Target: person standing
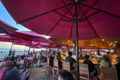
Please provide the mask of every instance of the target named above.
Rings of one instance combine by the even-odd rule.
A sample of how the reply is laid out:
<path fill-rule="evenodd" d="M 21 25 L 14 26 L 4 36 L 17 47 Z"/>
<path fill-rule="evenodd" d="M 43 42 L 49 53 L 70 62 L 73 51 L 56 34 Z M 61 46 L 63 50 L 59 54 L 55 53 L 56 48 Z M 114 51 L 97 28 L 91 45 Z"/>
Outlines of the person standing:
<path fill-rule="evenodd" d="M 51 55 L 50 53 L 49 60 L 49 65 L 50 67 L 54 67 L 54 57 L 53 52 Z"/>
<path fill-rule="evenodd" d="M 110 59 L 108 55 L 104 55 L 103 58 L 100 63 L 100 80 L 118 80 L 116 78 L 116 74 L 111 63 Z"/>
<path fill-rule="evenodd" d="M 71 71 L 75 70 L 75 65 L 76 61 L 72 56 L 72 52 L 69 51 L 68 53 L 68 57 L 66 58 L 66 62 L 67 60 L 70 64 L 70 69 Z"/>
<path fill-rule="evenodd" d="M 94 80 L 95 77 L 96 79 L 96 75 L 97 71 L 94 64 L 92 62 L 89 58 L 89 55 L 85 55 L 85 59 L 84 64 L 87 64 L 88 65 L 89 75 L 90 80 Z"/>
<path fill-rule="evenodd" d="M 58 69 L 61 70 L 62 70 L 63 66 L 63 64 L 60 52 L 58 52 L 57 55 L 58 65 Z"/>

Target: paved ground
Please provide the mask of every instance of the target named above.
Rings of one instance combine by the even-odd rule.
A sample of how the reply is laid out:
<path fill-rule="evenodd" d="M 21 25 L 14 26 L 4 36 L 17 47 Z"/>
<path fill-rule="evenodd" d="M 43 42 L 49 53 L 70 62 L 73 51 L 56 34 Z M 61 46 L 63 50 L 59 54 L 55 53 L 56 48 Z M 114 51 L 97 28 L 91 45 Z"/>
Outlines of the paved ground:
<path fill-rule="evenodd" d="M 53 76 L 52 73 L 54 73 L 57 74 L 55 72 L 50 72 L 48 76 L 48 73 L 50 70 L 53 70 L 48 68 L 47 66 L 46 67 L 44 66 L 44 67 L 40 67 L 40 68 L 32 68 L 30 69 L 30 73 L 31 73 L 30 80 L 57 80 L 57 78 L 56 78 L 57 76 L 55 75 Z M 113 73 L 113 71 L 110 70 L 110 72 L 112 72 L 113 74 L 112 75 L 109 75 L 110 78 L 113 80 L 117 80 L 117 79 L 112 79 L 111 76 L 114 74 L 114 75 L 117 75 Z M 50 75 L 52 75 L 51 77 Z M 105 75 L 106 77 L 107 75 Z M 85 80 L 87 80 L 86 78 Z M 116 76 L 113 76 L 116 77 Z M 100 79 L 103 80 L 103 79 Z M 107 71 L 107 72 L 109 72 Z M 111 80 L 109 79 L 109 80 Z M 82 68 L 81 68 L 82 69 Z M 83 69 L 84 70 L 84 69 Z M 49 70 L 49 71 L 48 70 Z M 82 70 L 81 70 L 82 71 Z M 82 79 L 81 80 L 82 80 Z"/>
<path fill-rule="evenodd" d="M 44 67 L 40 68 L 33 68 L 29 71 L 31 72 L 30 80 L 48 80 L 48 68 L 47 67 Z"/>

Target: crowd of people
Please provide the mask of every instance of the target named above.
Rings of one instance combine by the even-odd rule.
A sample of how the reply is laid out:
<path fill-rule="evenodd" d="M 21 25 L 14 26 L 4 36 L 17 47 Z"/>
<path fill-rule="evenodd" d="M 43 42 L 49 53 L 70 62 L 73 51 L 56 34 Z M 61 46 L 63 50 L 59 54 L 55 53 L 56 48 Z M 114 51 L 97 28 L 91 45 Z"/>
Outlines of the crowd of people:
<path fill-rule="evenodd" d="M 28 55 L 16 56 L 13 55 L 6 58 L 1 62 L 2 64 L 0 67 L 2 73 L 0 73 L 0 80 L 29 80 L 30 74 L 30 68 L 39 67 L 46 65 L 50 66 L 49 67 L 49 70 L 51 70 L 49 74 L 50 74 L 50 76 L 54 75 L 54 77 L 51 77 L 50 80 L 76 80 L 76 78 L 78 75 L 76 73 L 76 64 L 79 62 L 80 65 L 83 64 L 89 65 L 88 66 L 89 80 L 120 80 L 120 58 L 119 56 L 116 58 L 117 62 L 116 64 L 112 64 L 111 55 L 110 57 L 111 53 L 109 52 L 108 52 L 104 55 L 100 56 L 102 57 L 97 57 L 97 63 L 96 63 L 92 60 L 93 56 L 90 54 L 81 54 L 79 57 L 79 61 L 76 60 L 73 56 L 74 54 L 74 52 L 67 50 L 61 50 L 53 51 L 55 50 L 51 50 L 47 51 L 41 51 L 37 54 L 40 54 L 38 55 L 35 53 L 29 53 Z M 64 66 L 64 62 L 69 63 L 69 69 L 67 70 L 65 70 Z M 58 71 L 54 72 L 54 69 L 57 64 L 57 70 Z M 47 63 L 43 65 L 42 64 L 42 63 Z M 82 62 L 80 61 L 82 58 Z"/>
<path fill-rule="evenodd" d="M 0 75 L 1 73 L 0 77 L 1 79 L 0 80 L 29 80 L 30 73 L 29 73 L 28 69 L 26 69 L 22 64 L 20 65 L 19 63 L 19 65 L 11 58 L 7 57 L 3 62 L 3 63 L 0 68 Z"/>
<path fill-rule="evenodd" d="M 21 55 L 15 56 L 14 53 L 11 55 L 10 55 L 4 59 L 0 62 L 0 80 L 31 80 L 29 79 L 30 77 L 30 69 L 35 67 L 39 67 L 42 65 L 39 63 L 43 62 L 47 62 L 47 58 L 45 56 L 41 55 L 40 55 L 37 57 L 35 53 L 30 53 L 27 55 Z"/>
<path fill-rule="evenodd" d="M 112 64 L 112 60 L 110 55 L 113 54 L 109 52 L 105 53 L 107 54 L 101 55 L 101 57 L 98 57 L 97 60 L 98 60 L 96 64 L 92 61 L 92 57 L 94 57 L 90 54 L 88 54 L 80 55 L 80 59 L 82 56 L 83 62 L 79 64 L 86 64 L 88 65 L 89 75 L 89 79 L 92 80 L 120 80 L 120 60 L 119 56 L 116 58 L 117 62 L 116 64 Z M 61 52 L 57 51 L 59 52 L 56 52 L 57 55 L 56 56 L 50 55 L 49 60 L 49 64 L 53 69 L 54 67 L 54 61 L 55 57 L 57 57 L 58 65 L 58 75 L 61 74 L 61 70 L 62 71 L 66 73 L 68 72 L 72 75 L 73 75 L 73 79 L 74 78 L 73 80 L 76 80 L 75 77 L 76 79 L 76 73 L 75 75 L 77 61 L 71 56 L 73 56 L 73 52 L 70 51 L 69 50 L 67 55 L 66 58 L 62 58 L 61 54 L 62 56 Z M 63 65 L 64 65 L 63 62 L 69 62 L 70 68 L 69 66 L 70 70 L 69 68 L 70 71 L 68 71 L 64 70 Z M 67 78 L 63 79 L 60 80 L 70 80 L 72 79 L 68 79 Z M 70 75 L 69 77 L 71 77 Z"/>

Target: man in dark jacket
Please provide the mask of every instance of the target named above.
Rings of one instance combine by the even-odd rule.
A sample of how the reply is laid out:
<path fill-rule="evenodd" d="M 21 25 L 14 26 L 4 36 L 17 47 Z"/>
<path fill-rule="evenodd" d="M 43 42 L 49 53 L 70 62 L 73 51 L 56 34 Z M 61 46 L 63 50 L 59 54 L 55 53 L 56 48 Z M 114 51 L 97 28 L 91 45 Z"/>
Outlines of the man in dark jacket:
<path fill-rule="evenodd" d="M 72 52 L 68 52 L 68 57 L 66 58 L 66 62 L 67 60 L 70 64 L 70 69 L 71 71 L 75 69 L 75 66 L 74 66 L 76 62 L 76 61 L 72 56 Z"/>
<path fill-rule="evenodd" d="M 97 73 L 97 71 L 94 64 L 92 62 L 89 58 L 89 55 L 85 55 L 85 59 L 84 64 L 87 64 L 88 66 L 89 74 L 91 79 L 95 77 Z"/>

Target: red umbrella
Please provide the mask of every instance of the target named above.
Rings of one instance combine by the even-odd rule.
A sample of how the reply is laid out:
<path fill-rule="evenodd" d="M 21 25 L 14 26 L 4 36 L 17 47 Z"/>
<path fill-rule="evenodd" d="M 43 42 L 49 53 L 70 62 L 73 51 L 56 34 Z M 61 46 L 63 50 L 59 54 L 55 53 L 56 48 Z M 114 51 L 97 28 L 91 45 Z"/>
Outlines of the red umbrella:
<path fill-rule="evenodd" d="M 17 39 L 14 37 L 12 37 L 6 34 L 7 35 L 0 35 L 0 41 L 11 42 L 12 42 Z"/>
<path fill-rule="evenodd" d="M 10 27 L 5 24 L 1 22 L 0 23 L 0 33 L 4 34 L 3 33 L 6 35 L 0 35 L 1 37 L 0 38 L 9 39 L 14 40 L 12 39 L 19 40 L 17 39 L 21 40 L 32 41 L 40 41 L 47 42 L 51 41 L 45 38 L 39 34 L 32 31 L 16 31 L 17 29 Z"/>
<path fill-rule="evenodd" d="M 82 39 L 101 38 L 119 38 L 120 34 L 120 7 L 120 0 L 109 0 L 109 2 L 106 0 L 53 0 L 40 0 L 36 1 L 32 0 L 8 0 L 3 0 L 4 5 L 5 5 L 10 12 L 17 21 L 17 22 L 22 23 L 27 27 L 39 33 L 40 33 L 52 36 L 58 38 L 67 39 L 71 39 L 76 40 L 76 44 L 77 46 L 76 48 L 77 54 L 78 52 L 78 39 Z M 77 55 L 77 59 L 79 59 L 79 54 L 78 54 Z"/>
<path fill-rule="evenodd" d="M 24 39 L 22 39 L 21 36 L 18 36 L 19 35 L 17 34 L 22 35 L 24 34 L 23 33 L 18 33 L 14 36 L 18 35 L 16 36 L 18 37 L 13 37 L 5 33 L 4 34 L 2 33 L 4 35 L 0 35 L 0 41 L 14 42 L 12 43 L 17 44 L 29 46 L 34 46 L 35 47 L 39 45 L 41 46 L 45 46 L 50 45 L 48 44 L 52 42 L 51 41 L 43 38 L 38 38 L 40 37 L 36 38 L 38 37 L 32 38 L 28 39 L 30 38 Z M 31 34 L 29 34 L 25 34 L 23 35 L 27 36 Z M 0 30 L 1 30 L 1 29 L 0 28 Z M 31 33 L 32 33 L 32 32 L 31 31 Z M 0 32 L 0 34 L 1 34 L 1 33 Z M 33 44 L 33 42 L 34 42 L 34 43 Z M 23 37 L 24 37 L 24 36 L 23 36 Z"/>
<path fill-rule="evenodd" d="M 50 40 L 40 36 L 40 34 L 38 34 L 32 31 L 24 32 L 20 31 L 22 32 L 16 31 L 14 32 L 10 32 L 10 35 L 18 37 L 27 41 L 37 41 L 50 42 Z"/>
<path fill-rule="evenodd" d="M 43 47 L 48 48 L 50 44 L 49 42 L 34 42 L 34 40 L 31 44 L 31 45 L 28 46 L 35 48 L 39 48 Z"/>
<path fill-rule="evenodd" d="M 117 27 L 120 25 L 119 20 L 120 22 L 120 7 L 119 9 L 120 0 L 109 0 L 109 4 L 106 0 L 53 0 L 41 0 L 37 1 L 31 0 L 11 0 L 4 0 L 2 1 L 6 7 L 17 21 L 24 24 L 27 27 L 31 29 L 40 33 L 51 35 L 51 36 L 66 39 L 71 39 L 72 37 L 71 33 L 72 35 L 73 22 L 75 22 L 75 14 L 76 16 L 75 6 L 77 9 L 77 14 L 79 21 L 79 25 L 78 23 L 79 29 L 79 39 L 87 39 L 99 37 L 106 38 L 119 38 L 120 34 L 120 27 Z"/>

